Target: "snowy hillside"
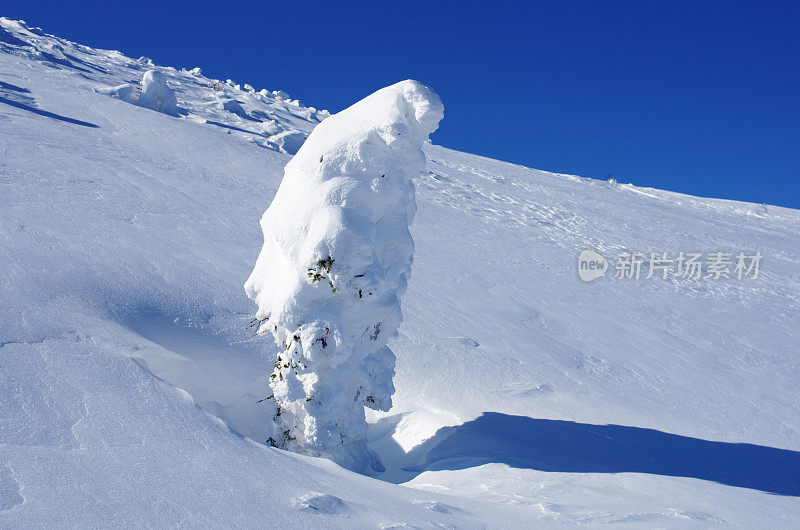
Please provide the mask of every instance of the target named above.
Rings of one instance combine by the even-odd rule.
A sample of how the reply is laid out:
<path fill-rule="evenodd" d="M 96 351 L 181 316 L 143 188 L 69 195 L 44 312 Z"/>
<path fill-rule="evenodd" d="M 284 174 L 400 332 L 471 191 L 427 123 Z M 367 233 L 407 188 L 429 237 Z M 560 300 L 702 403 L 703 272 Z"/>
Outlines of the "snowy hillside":
<path fill-rule="evenodd" d="M 427 169 L 416 181 L 418 210 L 411 229 L 416 248 L 398 337 L 389 344 L 398 359 L 392 410 L 368 413 L 370 444 L 387 470 L 368 478 L 325 461 L 264 446 L 270 412 L 264 403 L 277 346 L 247 327 L 257 308 L 243 290 L 263 242 L 258 221 L 280 185 L 284 166 L 327 112 L 305 106 L 282 93 L 206 78 L 197 69 L 173 69 L 72 43 L 0 18 L 0 451 L 0 527 L 80 526 L 523 527 L 571 524 L 668 526 L 797 527 L 800 523 L 800 212 L 777 207 L 709 199 L 528 169 L 427 144 Z M 730 254 L 730 278 L 647 277 L 649 255 Z M 605 276 L 587 283 L 578 277 L 578 255 L 590 248 L 609 261 Z M 620 254 L 642 252 L 641 278 L 614 278 Z M 736 255 L 762 256 L 758 273 L 736 277 Z M 176 99 L 171 108 L 159 76 Z"/>

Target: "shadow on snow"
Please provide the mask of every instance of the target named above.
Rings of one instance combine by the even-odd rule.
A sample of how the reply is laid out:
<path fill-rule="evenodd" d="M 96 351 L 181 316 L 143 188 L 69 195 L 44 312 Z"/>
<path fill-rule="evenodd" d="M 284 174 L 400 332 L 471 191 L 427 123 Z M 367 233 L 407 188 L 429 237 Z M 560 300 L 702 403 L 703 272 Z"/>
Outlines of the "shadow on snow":
<path fill-rule="evenodd" d="M 677 435 L 651 429 L 614 425 L 598 425 L 557 420 L 538 419 L 487 412 L 476 419 L 458 426 L 442 428 L 430 439 L 410 452 L 404 460 L 415 465 L 402 467 L 408 474 L 401 479 L 405 481 L 424 471 L 466 469 L 490 463 L 501 463 L 512 467 L 552 472 L 610 473 L 630 472 L 701 479 L 731 486 L 742 487 L 779 495 L 800 496 L 800 452 L 742 443 L 717 442 Z"/>
<path fill-rule="evenodd" d="M 34 106 L 25 103 L 0 96 L 0 102 L 10 106 L 31 112 L 36 114 L 72 124 L 88 127 L 96 128 L 99 127 L 95 124 L 71 118 L 47 111 L 39 109 Z"/>

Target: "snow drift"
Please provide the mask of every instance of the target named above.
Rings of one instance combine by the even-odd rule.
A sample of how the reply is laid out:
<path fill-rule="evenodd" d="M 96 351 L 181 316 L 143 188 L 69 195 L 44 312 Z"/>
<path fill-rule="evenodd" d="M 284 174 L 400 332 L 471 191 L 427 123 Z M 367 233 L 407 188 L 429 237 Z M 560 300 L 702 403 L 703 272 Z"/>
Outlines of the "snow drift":
<path fill-rule="evenodd" d="M 437 127 L 444 111 L 437 95 L 418 82 L 407 80 L 383 89 L 318 125 L 285 169 L 285 176 L 273 201 L 261 220 L 265 244 L 245 288 L 248 296 L 258 304 L 258 333 L 271 332 L 281 348 L 270 380 L 277 406 L 274 445 L 314 455 L 326 456 L 351 469 L 382 471 L 380 460 L 367 446 L 364 407 L 385 411 L 391 409 L 395 357 L 386 342 L 395 335 L 401 320 L 400 298 L 404 292 L 415 246 L 408 228 L 416 211 L 413 178 L 426 167 L 421 145 Z"/>
<path fill-rule="evenodd" d="M 284 131 L 280 133 L 269 137 L 268 141 L 277 147 L 282 152 L 295 155 L 306 140 L 306 134 L 300 131 Z"/>

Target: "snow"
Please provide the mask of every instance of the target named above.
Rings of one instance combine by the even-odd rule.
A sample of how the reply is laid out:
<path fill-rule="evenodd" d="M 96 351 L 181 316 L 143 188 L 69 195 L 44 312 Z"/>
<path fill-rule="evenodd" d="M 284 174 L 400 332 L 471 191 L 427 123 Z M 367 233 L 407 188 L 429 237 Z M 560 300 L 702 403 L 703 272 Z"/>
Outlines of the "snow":
<path fill-rule="evenodd" d="M 248 119 L 249 117 L 239 101 L 232 99 L 228 99 L 220 102 L 220 107 L 225 110 L 243 118 Z"/>
<path fill-rule="evenodd" d="M 270 137 L 269 136 L 268 141 L 273 144 L 282 152 L 293 155 L 297 153 L 302 146 L 306 139 L 306 134 L 300 131 L 283 131 Z"/>
<path fill-rule="evenodd" d="M 166 76 L 161 72 L 157 70 L 150 70 L 144 73 L 142 81 L 142 90 L 136 103 L 140 106 L 174 116 L 178 114 L 177 99 L 173 90 L 168 86 Z"/>
<path fill-rule="evenodd" d="M 268 379 L 278 349 L 246 328 L 254 307 L 240 288 L 255 263 L 262 236 L 255 223 L 277 189 L 290 156 L 270 145 L 264 126 L 310 133 L 325 115 L 260 92 L 248 93 L 204 76 L 137 62 L 117 52 L 83 47 L 7 19 L 0 19 L 0 378 L 0 527 L 85 526 L 513 527 L 583 525 L 798 527 L 800 400 L 797 330 L 800 318 L 800 211 L 697 197 L 534 170 L 426 144 L 427 169 L 414 179 L 418 209 L 411 228 L 415 249 L 398 337 L 388 342 L 397 359 L 392 410 L 369 413 L 368 445 L 379 454 L 386 471 L 370 479 L 323 460 L 265 447 Z M 609 258 L 618 252 L 759 251 L 765 256 L 758 280 L 614 280 L 609 274 L 588 284 L 577 277 L 576 257 L 587 248 Z M 187 114 L 173 118 L 95 92 L 137 80 L 153 68 L 163 73 Z M 239 100 L 252 121 L 218 108 L 222 97 Z"/>
<path fill-rule="evenodd" d="M 271 445 L 327 458 L 358 472 L 385 471 L 377 454 L 366 446 L 365 408 L 387 412 L 391 407 L 395 356 L 386 344 L 396 336 L 401 320 L 400 299 L 405 292 L 413 255 L 413 241 L 408 228 L 416 210 L 413 179 L 426 167 L 421 147 L 443 118 L 443 107 L 436 94 L 416 81 L 407 80 L 380 90 L 318 125 L 285 168 L 284 178 L 272 202 L 260 220 L 265 243 L 244 289 L 259 306 L 253 324 L 258 334 L 271 333 L 280 349 L 270 383 L 276 404 L 274 433 L 269 438 Z"/>
<path fill-rule="evenodd" d="M 97 89 L 99 92 L 145 108 L 173 116 L 177 116 L 179 112 L 175 92 L 168 86 L 166 76 L 159 70 L 149 70 L 144 73 L 140 86 L 136 87 L 129 84 L 118 85 L 114 87 Z"/>

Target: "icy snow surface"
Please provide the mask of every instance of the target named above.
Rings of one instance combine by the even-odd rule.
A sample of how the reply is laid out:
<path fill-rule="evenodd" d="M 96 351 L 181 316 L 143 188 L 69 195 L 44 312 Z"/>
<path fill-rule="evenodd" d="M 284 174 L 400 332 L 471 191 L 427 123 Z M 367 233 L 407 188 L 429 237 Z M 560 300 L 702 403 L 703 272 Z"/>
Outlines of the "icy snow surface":
<path fill-rule="evenodd" d="M 777 207 L 701 198 L 538 171 L 426 144 L 427 170 L 416 179 L 418 212 L 411 230 L 416 247 L 399 336 L 388 344 L 398 357 L 393 409 L 370 415 L 370 443 L 387 468 L 375 479 L 352 473 L 330 462 L 265 447 L 265 398 L 277 347 L 246 328 L 254 307 L 240 288 L 254 265 L 262 240 L 257 222 L 281 181 L 288 149 L 269 139 L 286 132 L 306 135 L 327 115 L 284 94 L 206 78 L 196 69 L 176 70 L 58 39 L 4 18 L 0 24 L 0 509 L 0 527 L 130 526 L 523 527 L 571 524 L 664 526 L 796 527 L 800 525 L 800 369 L 797 332 L 800 321 L 800 212 Z M 610 258 L 623 249 L 651 252 L 762 252 L 764 258 L 758 280 L 604 279 L 584 284 L 576 273 L 578 253 L 589 247 Z M 180 116 L 168 116 L 97 92 L 126 83 L 134 87 L 149 70 L 160 71 L 176 95 Z"/>

